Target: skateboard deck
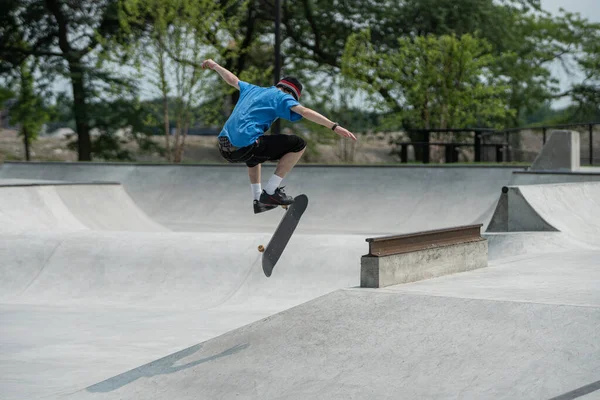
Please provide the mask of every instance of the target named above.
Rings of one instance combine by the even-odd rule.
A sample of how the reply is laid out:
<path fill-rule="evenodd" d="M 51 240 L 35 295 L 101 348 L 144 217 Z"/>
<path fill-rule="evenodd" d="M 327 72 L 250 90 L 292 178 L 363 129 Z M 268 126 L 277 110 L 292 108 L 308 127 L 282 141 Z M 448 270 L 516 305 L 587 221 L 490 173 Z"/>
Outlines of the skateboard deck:
<path fill-rule="evenodd" d="M 265 276 L 270 277 L 273 269 L 283 252 L 298 224 L 300 219 L 307 207 L 308 203 L 308 197 L 302 194 L 295 197 L 294 202 L 289 206 L 267 246 L 262 257 L 262 265 Z M 262 246 L 259 246 L 259 251 L 261 251 Z"/>

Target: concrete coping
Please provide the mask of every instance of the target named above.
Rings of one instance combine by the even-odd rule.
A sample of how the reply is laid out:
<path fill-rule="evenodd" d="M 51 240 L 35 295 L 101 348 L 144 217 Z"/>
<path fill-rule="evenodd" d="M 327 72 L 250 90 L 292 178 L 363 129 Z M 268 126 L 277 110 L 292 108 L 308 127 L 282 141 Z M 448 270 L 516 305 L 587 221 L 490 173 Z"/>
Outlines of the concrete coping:
<path fill-rule="evenodd" d="M 0 188 L 23 187 L 31 187 L 54 186 L 100 186 L 98 185 L 107 186 L 121 186 L 121 183 L 117 182 L 105 181 L 94 181 L 76 182 L 66 181 L 44 180 L 15 179 L 14 179 L 0 179 Z"/>

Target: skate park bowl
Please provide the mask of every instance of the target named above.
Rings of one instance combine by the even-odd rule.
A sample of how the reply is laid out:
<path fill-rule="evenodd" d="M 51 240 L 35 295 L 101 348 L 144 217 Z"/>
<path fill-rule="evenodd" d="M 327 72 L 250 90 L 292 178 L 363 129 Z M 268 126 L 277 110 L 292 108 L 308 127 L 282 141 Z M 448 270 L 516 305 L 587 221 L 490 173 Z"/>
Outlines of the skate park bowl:
<path fill-rule="evenodd" d="M 525 168 L 493 167 L 407 166 L 401 167 L 297 166 L 284 181 L 288 194 L 308 194 L 309 207 L 270 278 L 263 276 L 257 246 L 266 244 L 285 211 L 280 208 L 255 216 L 245 167 L 225 165 L 156 165 L 85 163 L 4 163 L 0 173 L 0 398 L 87 399 L 217 399 L 478 398 L 507 399 L 594 398 L 600 390 L 600 199 L 599 175 L 591 171 L 531 171 Z M 488 249 L 487 267 L 377 289 L 360 287 L 361 259 L 368 251 L 367 238 L 479 224 Z M 273 173 L 273 164 L 263 167 L 263 181 Z"/>

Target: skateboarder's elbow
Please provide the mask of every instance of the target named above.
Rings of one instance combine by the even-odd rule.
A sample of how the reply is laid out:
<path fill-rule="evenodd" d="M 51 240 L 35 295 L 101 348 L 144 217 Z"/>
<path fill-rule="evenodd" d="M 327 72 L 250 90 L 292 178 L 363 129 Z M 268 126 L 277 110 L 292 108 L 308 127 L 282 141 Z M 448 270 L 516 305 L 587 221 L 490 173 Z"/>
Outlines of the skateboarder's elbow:
<path fill-rule="evenodd" d="M 291 109 L 293 112 L 298 114 L 302 116 L 303 117 L 305 117 L 306 114 L 310 109 L 300 105 L 298 105 L 291 108 Z"/>

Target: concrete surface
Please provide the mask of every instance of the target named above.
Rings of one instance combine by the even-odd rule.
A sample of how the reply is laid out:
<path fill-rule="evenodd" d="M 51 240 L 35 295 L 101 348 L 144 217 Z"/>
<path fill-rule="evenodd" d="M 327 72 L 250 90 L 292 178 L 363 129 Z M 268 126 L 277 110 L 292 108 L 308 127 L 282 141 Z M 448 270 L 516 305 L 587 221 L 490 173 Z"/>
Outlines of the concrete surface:
<path fill-rule="evenodd" d="M 554 197 L 532 191 L 537 212 L 549 214 L 559 231 L 487 235 L 491 267 L 376 291 L 359 288 L 361 255 L 367 252 L 366 236 L 405 233 L 489 221 L 497 205 L 501 187 L 515 183 L 512 168 L 371 167 L 299 167 L 284 183 L 290 193 L 305 193 L 312 199 L 306 214 L 270 279 L 263 276 L 257 245 L 266 244 L 283 210 L 256 215 L 251 214 L 250 190 L 244 168 L 225 166 L 152 166 L 77 164 L 7 164 L 0 166 L 0 179 L 47 179 L 74 182 L 109 181 L 123 184 L 90 186 L 38 186 L 0 189 L 0 394 L 0 399 L 135 398 L 382 398 L 551 398 L 598 381 L 598 318 L 598 248 L 594 229 L 579 233 L 570 212 L 555 213 Z M 595 220 L 597 203 L 588 201 L 576 219 Z M 265 181 L 272 171 L 271 166 L 263 171 Z M 573 175 L 562 175 L 553 179 L 571 179 Z M 581 189 L 581 197 L 594 193 Z"/>
<path fill-rule="evenodd" d="M 38 182 L 34 185 L 0 186 L 0 233 L 32 233 L 50 231 L 77 231 L 88 230 L 135 231 L 144 232 L 169 230 L 152 220 L 143 212 L 139 208 L 119 184 L 99 184 L 85 185 L 63 184 L 42 184 Z"/>
<path fill-rule="evenodd" d="M 512 186 L 510 187 L 504 187 L 493 216 L 487 228 L 486 232 L 511 232 L 534 231 L 559 231 L 542 217 L 526 199 L 518 186 Z"/>
<path fill-rule="evenodd" d="M 295 235 L 270 279 L 263 277 L 257 245 L 269 240 L 268 234 L 194 233 L 87 232 L 82 233 L 10 235 L 0 235 L 0 350 L 0 391 L 3 399 L 51 398 L 79 389 L 81 384 L 90 385 L 184 347 L 198 343 L 343 287 L 357 286 L 360 272 L 359 260 L 364 248 L 364 238 L 350 235 Z M 331 256 L 339 262 L 331 266 Z"/>
<path fill-rule="evenodd" d="M 581 242 L 600 247 L 600 182 L 581 182 L 583 183 L 545 184 L 522 186 L 509 186 L 504 189 L 494 215 L 488 228 L 491 232 L 506 231 L 510 232 L 527 231 L 560 231 Z"/>
<path fill-rule="evenodd" d="M 582 167 L 578 172 L 543 171 L 514 171 L 510 184 L 515 185 L 549 184 L 555 183 L 568 183 L 587 182 L 600 181 L 600 169 L 596 168 L 586 168 Z"/>
<path fill-rule="evenodd" d="M 493 211 L 501 187 L 511 183 L 512 172 L 523 168 L 337 167 L 302 166 L 294 169 L 283 183 L 290 194 L 306 193 L 310 199 L 309 210 L 303 218 L 302 230 L 318 233 L 371 234 L 394 234 L 487 222 Z M 256 216 L 252 215 L 252 200 L 246 168 L 238 166 L 200 166 L 120 165 L 61 163 L 4 163 L 0 169 L 0 178 L 20 178 L 64 180 L 73 182 L 104 181 L 119 182 L 142 210 L 158 223 L 175 231 L 191 231 L 272 232 L 272 228 L 280 219 L 280 214 L 273 212 Z M 274 171 L 273 165 L 268 165 L 263 170 L 263 182 L 267 180 Z"/>
<path fill-rule="evenodd" d="M 82 389 L 67 398 L 85 399 L 140 398 L 217 399 L 240 398 L 265 399 L 429 398 L 494 399 L 549 399 L 598 382 L 600 370 L 600 343 L 597 338 L 600 321 L 600 270 L 591 264 L 597 260 L 598 251 L 578 254 L 548 255 L 529 260 L 501 262 L 487 268 L 435 279 L 381 289 L 354 289 L 340 290 L 279 314 L 194 346 Z"/>
<path fill-rule="evenodd" d="M 580 137 L 579 132 L 575 131 L 559 130 L 553 130 L 541 151 L 532 164 L 531 171 L 578 171 L 580 168 Z"/>
<path fill-rule="evenodd" d="M 0 186 L 29 186 L 44 185 L 53 184 L 55 185 L 68 183 L 64 181 L 52 180 L 44 180 L 26 179 L 22 179 L 6 178 L 4 179 L 0 179 Z"/>
<path fill-rule="evenodd" d="M 576 252 L 582 250 L 590 250 L 597 249 L 597 246 L 588 245 L 568 236 L 561 232 L 554 231 L 552 232 L 496 232 L 492 233 L 488 232 L 482 234 L 488 241 L 488 260 L 491 261 L 509 257 L 526 256 L 533 254 L 545 254 L 568 251 Z"/>

